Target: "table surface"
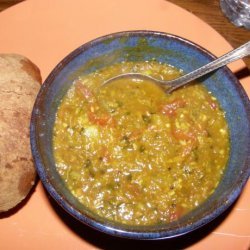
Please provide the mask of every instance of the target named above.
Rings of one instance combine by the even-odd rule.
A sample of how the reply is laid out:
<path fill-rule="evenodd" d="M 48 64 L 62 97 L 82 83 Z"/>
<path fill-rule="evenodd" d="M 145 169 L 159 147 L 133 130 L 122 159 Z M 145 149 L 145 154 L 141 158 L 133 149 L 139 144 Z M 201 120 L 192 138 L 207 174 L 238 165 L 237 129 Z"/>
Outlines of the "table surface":
<path fill-rule="evenodd" d="M 220 7 L 219 0 L 167 0 L 185 9 L 194 14 L 207 23 L 212 27 L 219 33 L 235 48 L 246 42 L 250 40 L 250 31 L 242 27 L 237 27 L 230 23 L 226 17 L 222 14 Z M 13 5 L 21 2 L 24 0 L 0 0 L 0 12 Z M 250 58 L 249 56 L 243 59 L 247 66 L 250 71 Z"/>

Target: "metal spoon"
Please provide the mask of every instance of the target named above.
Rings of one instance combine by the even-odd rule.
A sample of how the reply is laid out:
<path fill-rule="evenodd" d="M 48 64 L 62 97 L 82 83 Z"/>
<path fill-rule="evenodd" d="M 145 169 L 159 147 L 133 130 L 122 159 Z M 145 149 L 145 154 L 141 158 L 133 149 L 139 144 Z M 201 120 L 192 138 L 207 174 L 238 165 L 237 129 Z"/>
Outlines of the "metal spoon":
<path fill-rule="evenodd" d="M 105 85 L 115 80 L 122 78 L 140 78 L 149 79 L 160 85 L 165 88 L 167 93 L 170 93 L 177 89 L 206 74 L 219 68 L 244 57 L 250 55 L 250 41 L 233 50 L 211 62 L 195 70 L 176 79 L 172 80 L 162 80 L 156 79 L 150 76 L 142 74 L 143 73 L 126 73 L 118 75 L 107 80 L 102 84 Z"/>

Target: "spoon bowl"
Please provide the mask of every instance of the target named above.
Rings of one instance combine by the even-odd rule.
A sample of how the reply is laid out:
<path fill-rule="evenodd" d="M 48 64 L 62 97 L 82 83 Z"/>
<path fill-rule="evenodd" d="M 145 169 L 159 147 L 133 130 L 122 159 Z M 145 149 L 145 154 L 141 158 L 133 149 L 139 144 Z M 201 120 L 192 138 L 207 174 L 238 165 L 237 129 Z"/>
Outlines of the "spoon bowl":
<path fill-rule="evenodd" d="M 215 56 L 200 46 L 178 36 L 154 31 L 126 31 L 112 34 L 98 38 L 83 45 L 73 51 L 62 60 L 53 70 L 43 84 L 37 97 L 34 107 L 31 120 L 31 147 L 37 171 L 43 184 L 50 195 L 71 215 L 81 222 L 102 232 L 118 237 L 137 239 L 153 239 L 176 238 L 205 226 L 229 208 L 239 196 L 248 179 L 250 172 L 250 110 L 249 99 L 239 81 L 226 66 L 212 73 L 210 77 L 200 79 L 202 83 L 217 99 L 225 113 L 230 133 L 230 157 L 222 178 L 215 191 L 207 200 L 192 211 L 176 221 L 169 223 L 146 226 L 126 225 L 108 220 L 98 216 L 89 209 L 81 204 L 78 199 L 74 197 L 56 170 L 53 148 L 53 131 L 57 109 L 72 83 L 81 76 L 90 74 L 99 69 L 125 61 L 139 62 L 153 60 L 171 65 L 186 72 L 190 72 L 214 60 Z M 70 151 L 65 153 L 70 155 Z"/>

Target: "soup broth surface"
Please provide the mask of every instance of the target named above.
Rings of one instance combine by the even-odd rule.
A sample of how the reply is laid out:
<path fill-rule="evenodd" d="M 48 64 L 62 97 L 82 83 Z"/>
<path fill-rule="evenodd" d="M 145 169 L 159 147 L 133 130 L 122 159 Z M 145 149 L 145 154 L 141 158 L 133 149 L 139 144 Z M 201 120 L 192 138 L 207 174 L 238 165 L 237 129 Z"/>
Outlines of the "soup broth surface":
<path fill-rule="evenodd" d="M 219 182 L 224 171 L 229 155 L 229 133 L 224 113 L 215 97 L 201 84 L 193 84 L 175 91 L 168 96 L 159 86 L 148 80 L 128 78 L 118 80 L 101 87 L 104 80 L 121 73 L 130 72 L 140 72 L 164 79 L 173 79 L 181 75 L 181 71 L 171 66 L 154 61 L 148 62 L 123 62 L 107 67 L 75 80 L 60 104 L 57 111 L 53 134 L 54 155 L 58 172 L 74 196 L 85 206 L 98 215 L 109 220 L 131 225 L 152 225 L 170 222 L 176 220 L 201 204 L 213 193 Z"/>

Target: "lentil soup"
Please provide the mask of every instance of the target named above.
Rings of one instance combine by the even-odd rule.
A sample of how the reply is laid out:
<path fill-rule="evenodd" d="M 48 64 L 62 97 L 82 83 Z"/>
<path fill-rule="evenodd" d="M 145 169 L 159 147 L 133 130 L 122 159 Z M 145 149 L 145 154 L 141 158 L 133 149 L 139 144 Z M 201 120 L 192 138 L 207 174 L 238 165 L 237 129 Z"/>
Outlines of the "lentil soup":
<path fill-rule="evenodd" d="M 72 193 L 82 204 L 101 217 L 128 225 L 152 225 L 170 222 L 176 220 L 201 204 L 213 193 L 219 182 L 224 171 L 229 155 L 229 133 L 224 113 L 216 99 L 202 84 L 196 84 L 174 91 L 171 95 L 167 95 L 162 89 L 149 80 L 133 79 L 120 79 L 101 87 L 104 80 L 121 73 L 130 72 L 141 72 L 165 79 L 172 79 L 178 77 L 182 72 L 174 67 L 154 61 L 148 62 L 126 62 L 118 63 L 81 77 L 75 80 L 60 104 L 56 116 L 53 139 L 54 155 L 58 172 Z"/>

